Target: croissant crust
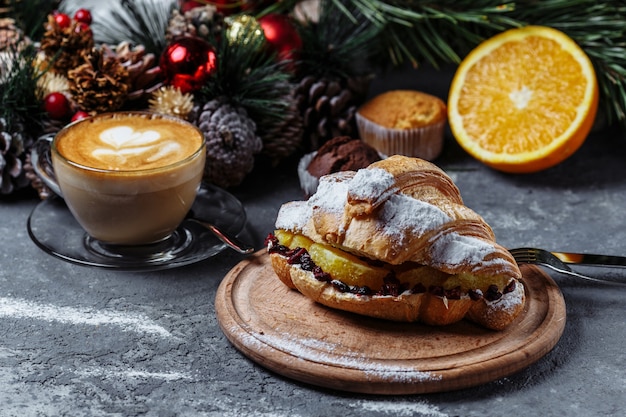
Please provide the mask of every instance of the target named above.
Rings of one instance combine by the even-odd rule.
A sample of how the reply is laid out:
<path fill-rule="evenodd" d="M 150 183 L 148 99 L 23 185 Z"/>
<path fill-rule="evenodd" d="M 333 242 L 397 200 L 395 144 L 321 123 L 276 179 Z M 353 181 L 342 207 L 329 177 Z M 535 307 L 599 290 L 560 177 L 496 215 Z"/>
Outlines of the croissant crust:
<path fill-rule="evenodd" d="M 464 205 L 458 188 L 444 171 L 428 161 L 396 155 L 374 163 L 365 169 L 335 173 L 322 177 L 317 191 L 308 201 L 295 201 L 284 204 L 280 209 L 276 222 L 276 228 L 303 235 L 315 242 L 330 245 L 364 258 L 393 265 L 411 262 L 429 266 L 451 275 L 468 274 L 480 277 L 504 276 L 517 282 L 520 289 L 521 272 L 510 253 L 496 242 L 493 231 L 480 215 Z M 290 267 L 290 278 L 281 279 L 289 282 L 301 292 L 324 304 L 334 306 L 338 303 L 347 304 L 346 298 L 354 298 L 352 294 L 331 296 L 332 289 L 323 288 L 302 276 L 297 267 Z M 483 301 L 463 309 L 459 319 L 466 316 L 480 322 L 490 308 Z M 352 306 L 363 304 L 366 311 L 375 309 L 359 299 L 350 301 Z M 517 297 L 520 308 L 515 310 L 519 313 L 524 300 L 523 295 Z M 473 306 L 481 304 L 484 311 L 480 315 Z M 412 314 L 425 309 L 412 306 Z M 436 319 L 425 320 L 436 324 Z M 426 294 L 420 302 L 429 299 Z M 505 320 L 510 323 L 514 315 Z"/>

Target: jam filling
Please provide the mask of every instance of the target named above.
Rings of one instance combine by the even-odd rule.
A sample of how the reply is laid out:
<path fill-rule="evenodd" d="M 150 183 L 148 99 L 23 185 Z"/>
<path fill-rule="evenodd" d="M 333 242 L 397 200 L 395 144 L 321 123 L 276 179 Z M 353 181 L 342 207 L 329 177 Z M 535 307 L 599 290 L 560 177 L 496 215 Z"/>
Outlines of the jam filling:
<path fill-rule="evenodd" d="M 460 286 L 445 290 L 442 286 L 431 286 L 427 289 L 421 282 L 410 288 L 407 283 L 402 283 L 397 279 L 392 271 L 385 277 L 382 288 L 376 292 L 367 286 L 351 286 L 339 280 L 333 279 L 329 273 L 323 271 L 319 266 L 314 263 L 306 249 L 299 247 L 292 249 L 280 244 L 275 236 L 270 233 L 265 240 L 265 244 L 269 253 L 276 253 L 287 258 L 287 263 L 291 265 L 299 265 L 303 270 L 311 272 L 318 281 L 329 283 L 338 291 L 360 295 L 372 295 L 397 296 L 406 291 L 415 294 L 428 292 L 433 295 L 457 301 L 462 295 Z M 485 293 L 478 289 L 469 289 L 468 294 L 471 300 L 476 301 L 484 297 L 488 301 L 494 301 L 499 299 L 505 294 L 515 290 L 515 282 L 513 279 L 501 293 L 496 285 L 490 285 Z"/>

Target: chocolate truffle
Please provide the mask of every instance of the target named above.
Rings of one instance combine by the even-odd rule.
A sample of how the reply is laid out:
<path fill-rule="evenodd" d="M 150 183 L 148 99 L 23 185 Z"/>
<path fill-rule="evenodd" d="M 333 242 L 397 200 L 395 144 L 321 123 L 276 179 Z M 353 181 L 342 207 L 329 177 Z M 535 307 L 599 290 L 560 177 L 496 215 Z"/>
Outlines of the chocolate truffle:
<path fill-rule="evenodd" d="M 343 136 L 333 138 L 320 147 L 308 166 L 307 169 L 310 174 L 318 178 L 324 175 L 336 172 L 351 170 L 355 171 L 362 168 L 366 167 L 372 163 L 381 159 L 377 151 L 359 139 L 352 138 L 347 136 Z"/>
<path fill-rule="evenodd" d="M 350 170 L 355 171 L 368 166 L 372 163 L 381 159 L 379 153 L 372 147 L 366 144 L 362 140 L 344 136 L 340 136 L 332 139 L 321 146 L 317 151 L 309 153 L 303 156 L 298 165 L 298 173 L 301 187 L 307 196 L 312 195 L 317 189 L 320 177 L 331 173 Z"/>

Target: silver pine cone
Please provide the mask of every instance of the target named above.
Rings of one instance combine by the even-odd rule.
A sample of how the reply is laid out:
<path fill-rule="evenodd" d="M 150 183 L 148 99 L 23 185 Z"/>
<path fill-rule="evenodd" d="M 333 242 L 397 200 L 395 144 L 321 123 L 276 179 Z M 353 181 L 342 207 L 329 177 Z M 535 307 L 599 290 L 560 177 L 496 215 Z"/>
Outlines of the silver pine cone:
<path fill-rule="evenodd" d="M 178 38 L 187 36 L 198 37 L 205 39 L 210 39 L 220 33 L 222 29 L 224 21 L 224 15 L 218 12 L 216 6 L 212 4 L 196 7 L 186 12 L 182 13 L 175 7 L 172 11 L 166 33 L 166 40 L 170 42 Z"/>
<path fill-rule="evenodd" d="M 217 99 L 207 102 L 202 108 L 197 122 L 198 126 L 205 136 L 207 148 L 207 159 L 205 167 L 204 180 L 224 188 L 239 185 L 254 167 L 255 155 L 260 152 L 263 146 L 262 140 L 256 133 L 256 124 L 248 115 L 244 108 L 236 107 L 221 99 Z"/>
<path fill-rule="evenodd" d="M 24 165 L 25 149 L 27 145 L 26 141 L 27 137 L 22 124 L 14 122 L 10 130 L 5 118 L 0 118 L 0 194 L 10 194 L 18 189 L 23 188 L 30 184 L 30 180 L 25 176 Z"/>

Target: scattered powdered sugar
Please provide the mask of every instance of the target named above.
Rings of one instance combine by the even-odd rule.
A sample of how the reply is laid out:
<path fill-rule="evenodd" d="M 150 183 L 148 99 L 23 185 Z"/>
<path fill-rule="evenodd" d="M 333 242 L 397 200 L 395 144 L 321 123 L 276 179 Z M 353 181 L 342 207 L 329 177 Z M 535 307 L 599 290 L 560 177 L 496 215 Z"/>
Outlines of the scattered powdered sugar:
<path fill-rule="evenodd" d="M 343 213 L 347 201 L 348 187 L 350 182 L 348 179 L 341 181 L 342 177 L 333 175 L 321 177 L 317 192 L 309 199 L 309 204 L 313 207 L 318 207 L 322 210 L 332 213 Z"/>
<path fill-rule="evenodd" d="M 86 307 L 57 306 L 52 304 L 42 304 L 27 300 L 4 297 L 0 297 L 0 317 L 7 317 L 48 321 L 71 325 L 109 326 L 118 328 L 124 331 L 138 332 L 151 334 L 165 338 L 173 337 L 169 331 L 149 318 L 141 314 L 135 314 L 124 311 L 98 310 Z"/>
<path fill-rule="evenodd" d="M 384 234 L 399 237 L 405 236 L 409 232 L 417 238 L 426 232 L 433 230 L 450 221 L 450 217 L 440 209 L 433 205 L 402 194 L 393 194 L 385 203 L 380 212 L 379 219 Z"/>
<path fill-rule="evenodd" d="M 134 379 L 144 380 L 151 379 L 166 381 L 191 380 L 192 376 L 188 374 L 180 372 L 157 372 L 129 369 L 101 368 L 97 367 L 93 368 L 72 370 L 77 375 L 85 377 L 96 377 Z"/>
<path fill-rule="evenodd" d="M 311 206 L 305 201 L 294 201 L 282 205 L 279 211 L 275 224 L 276 228 L 301 232 L 311 216 Z"/>
<path fill-rule="evenodd" d="M 431 243 L 430 254 L 433 262 L 441 264 L 456 265 L 480 265 L 484 266 L 506 262 L 500 258 L 496 258 L 490 261 L 486 261 L 485 257 L 496 251 L 494 245 L 484 240 L 474 237 L 461 235 L 455 232 L 440 235 Z"/>
<path fill-rule="evenodd" d="M 347 194 L 349 179 L 342 177 L 339 172 L 337 175 L 330 175 L 321 177 L 317 192 L 306 201 L 295 201 L 283 204 L 280 209 L 275 224 L 276 228 L 301 232 L 308 222 L 312 215 L 313 209 L 317 207 L 321 210 L 332 213 L 342 214 L 347 201 Z"/>
<path fill-rule="evenodd" d="M 352 197 L 358 200 L 363 200 L 376 199 L 382 196 L 385 192 L 390 193 L 395 183 L 395 179 L 393 175 L 384 169 L 378 168 L 372 168 L 370 169 L 362 169 L 357 172 L 350 183 L 348 191 Z"/>
<path fill-rule="evenodd" d="M 524 294 L 524 287 L 522 283 L 518 281 L 515 286 L 515 288 L 513 291 L 503 294 L 499 299 L 492 301 L 487 301 L 487 302 L 491 308 L 487 312 L 506 311 L 514 311 L 522 302 Z"/>
<path fill-rule="evenodd" d="M 337 344 L 310 338 L 296 338 L 290 334 L 280 334 L 276 335 L 263 333 L 264 334 L 246 334 L 242 341 L 246 345 L 262 355 L 263 349 L 279 350 L 288 354 L 298 361 L 307 361 L 320 364 L 357 370 L 361 371 L 367 376 L 373 378 L 379 378 L 390 382 L 409 383 L 432 380 L 440 380 L 442 376 L 409 368 L 405 365 L 396 365 L 392 363 L 375 363 L 369 358 L 364 357 L 363 353 L 359 352 L 346 350 L 345 346 L 341 346 L 341 353 L 334 354 Z M 240 328 L 236 328 L 232 333 L 237 333 Z"/>
<path fill-rule="evenodd" d="M 406 400 L 403 401 L 396 398 L 388 400 L 377 400 L 367 399 L 359 400 L 353 403 L 349 404 L 351 407 L 360 409 L 364 411 L 371 411 L 377 413 L 378 416 L 389 415 L 396 417 L 409 417 L 413 416 L 430 417 L 448 417 L 448 414 L 441 412 L 438 407 L 422 401 Z"/>

